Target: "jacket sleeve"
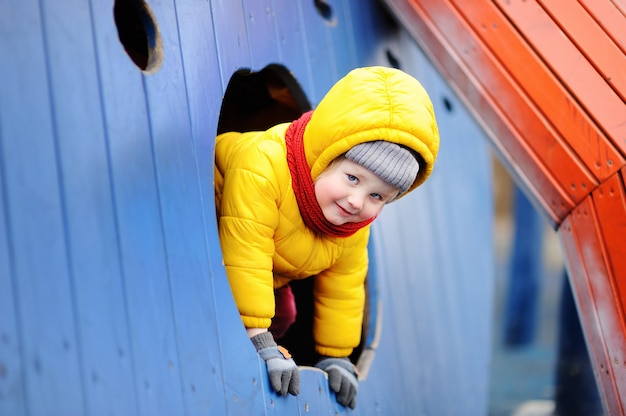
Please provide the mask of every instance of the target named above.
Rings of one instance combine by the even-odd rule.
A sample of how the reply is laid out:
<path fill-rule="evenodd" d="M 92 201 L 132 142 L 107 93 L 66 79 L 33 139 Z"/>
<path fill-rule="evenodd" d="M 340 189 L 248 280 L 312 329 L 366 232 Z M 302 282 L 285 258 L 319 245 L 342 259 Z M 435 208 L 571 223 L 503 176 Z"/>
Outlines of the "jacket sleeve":
<path fill-rule="evenodd" d="M 262 149 L 252 152 L 247 152 L 244 156 L 229 163 L 227 168 L 223 170 L 223 189 L 219 211 L 219 232 L 224 264 L 234 298 L 245 327 L 256 327 L 265 328 L 269 327 L 275 310 L 273 284 L 273 276 L 274 234 L 279 218 L 277 205 L 280 193 L 272 166 L 271 157 Z"/>
<path fill-rule="evenodd" d="M 353 236 L 357 241 L 357 245 L 345 249 L 340 258 L 333 266 L 315 277 L 315 305 L 314 334 L 316 342 L 316 349 L 318 353 L 333 357 L 347 357 L 359 343 L 361 337 L 365 296 L 365 280 L 368 268 L 368 258 L 367 245 L 370 227 L 366 227 Z"/>

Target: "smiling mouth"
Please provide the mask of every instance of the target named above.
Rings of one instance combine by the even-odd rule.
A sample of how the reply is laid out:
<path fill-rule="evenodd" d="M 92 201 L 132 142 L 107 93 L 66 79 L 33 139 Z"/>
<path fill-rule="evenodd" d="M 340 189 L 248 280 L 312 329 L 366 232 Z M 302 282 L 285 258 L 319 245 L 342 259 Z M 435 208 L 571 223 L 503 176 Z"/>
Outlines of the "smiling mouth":
<path fill-rule="evenodd" d="M 339 209 L 340 213 L 345 216 L 348 217 L 354 216 L 356 214 L 354 214 L 349 211 L 348 211 L 338 204 L 336 204 Z"/>

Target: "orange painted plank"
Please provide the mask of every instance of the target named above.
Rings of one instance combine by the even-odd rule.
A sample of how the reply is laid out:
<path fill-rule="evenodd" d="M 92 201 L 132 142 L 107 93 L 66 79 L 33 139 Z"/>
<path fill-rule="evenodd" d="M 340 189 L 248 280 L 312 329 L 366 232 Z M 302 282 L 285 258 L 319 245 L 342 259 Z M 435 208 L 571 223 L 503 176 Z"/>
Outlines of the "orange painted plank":
<path fill-rule="evenodd" d="M 422 48 L 459 96 L 465 103 L 493 141 L 494 146 L 512 168 L 515 174 L 532 192 L 534 196 L 539 196 L 536 200 L 553 223 L 557 224 L 574 206 L 570 197 L 546 171 L 537 168 L 536 157 L 528 146 L 521 138 L 521 133 L 514 128 L 506 116 L 495 103 L 495 98 L 488 94 L 472 73 L 468 65 L 461 56 L 466 53 L 468 47 L 449 43 L 448 38 L 454 33 L 453 39 L 473 38 L 465 27 L 454 21 L 445 21 L 445 15 L 452 12 L 450 4 L 443 3 L 448 9 L 448 13 L 444 13 L 444 19 L 440 19 L 436 22 L 431 19 L 419 2 L 398 0 L 386 0 L 387 4 Z M 442 32 L 447 32 L 445 37 Z"/>
<path fill-rule="evenodd" d="M 593 193 L 594 201 L 599 218 L 600 227 L 604 242 L 608 250 L 608 262 L 610 269 L 611 275 L 615 276 L 614 285 L 616 292 L 616 300 L 619 301 L 622 309 L 622 315 L 626 317 L 626 191 L 624 188 L 623 176 L 626 171 L 626 167 L 622 169 L 621 175 L 615 175 L 604 183 Z"/>
<path fill-rule="evenodd" d="M 626 26 L 624 23 L 625 17 L 616 7 L 612 2 L 605 0 L 606 1 L 594 0 L 578 0 L 579 2 L 596 21 L 611 38 L 618 48 L 620 48 L 623 53 L 626 53 Z"/>
<path fill-rule="evenodd" d="M 526 42 L 525 35 L 512 26 L 499 8 L 491 2 L 467 0 L 453 0 L 459 13 L 506 69 L 558 132 L 557 139 L 564 142 L 562 146 L 572 148 L 574 153 L 597 179 L 597 184 L 613 174 L 624 162 L 623 158 L 581 106 L 562 85 L 560 79 L 547 68 L 544 62 Z M 585 184 L 573 182 L 575 186 L 581 187 L 578 197 L 571 193 L 575 201 L 580 201 L 592 188 L 582 188 Z M 567 166 L 563 166 L 565 176 L 574 178 Z M 566 186 L 572 185 L 565 180 L 561 185 Z M 535 140 L 529 134 L 526 140 Z"/>
<path fill-rule="evenodd" d="M 624 368 L 622 359 L 626 345 L 622 320 L 621 306 L 616 303 L 609 273 L 605 260 L 604 245 L 599 232 L 595 209 L 591 197 L 581 203 L 562 223 L 559 232 L 568 266 L 568 272 L 578 307 L 579 313 L 605 407 L 609 415 L 623 415 L 625 409 L 621 397 L 626 397 L 623 390 L 626 386 L 623 379 Z"/>
<path fill-rule="evenodd" d="M 626 16 L 626 1 L 622 0 L 611 0 L 611 3 L 613 3 L 622 15 Z"/>
<path fill-rule="evenodd" d="M 563 1 L 538 0 L 541 6 L 557 24 L 619 97 L 622 101 L 626 100 L 626 54 L 616 45 L 608 34 L 597 23 L 589 13 L 579 3 L 572 1 L 567 2 Z M 626 20 L 622 20 L 622 25 L 626 26 Z M 596 0 L 597 3 L 603 3 L 603 0 Z"/>
<path fill-rule="evenodd" d="M 545 12 L 536 1 L 526 0 L 494 0 L 510 21 L 522 32 L 529 43 L 558 77 L 564 85 L 597 124 L 605 133 L 607 137 L 622 154 L 626 156 L 626 107 L 623 102 L 591 64 L 586 59 Z M 569 107 L 563 107 L 560 111 L 569 111 Z M 589 139 L 583 136 L 581 141 L 585 142 Z M 550 117 L 559 115 L 555 112 Z M 623 163 L 617 164 L 620 168 Z"/>

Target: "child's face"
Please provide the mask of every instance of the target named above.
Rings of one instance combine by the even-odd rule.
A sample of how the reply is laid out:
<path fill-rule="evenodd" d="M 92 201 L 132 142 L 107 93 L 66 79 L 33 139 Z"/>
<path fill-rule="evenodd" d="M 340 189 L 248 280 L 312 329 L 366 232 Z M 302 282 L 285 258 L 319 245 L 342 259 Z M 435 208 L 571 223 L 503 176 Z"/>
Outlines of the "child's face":
<path fill-rule="evenodd" d="M 397 195 L 398 189 L 388 184 L 366 168 L 347 159 L 342 159 L 325 170 L 318 178 L 315 183 L 315 193 L 317 201 L 326 219 L 334 225 L 341 225 L 349 222 L 354 223 L 368 220 L 378 215 L 382 210 L 386 203 Z"/>

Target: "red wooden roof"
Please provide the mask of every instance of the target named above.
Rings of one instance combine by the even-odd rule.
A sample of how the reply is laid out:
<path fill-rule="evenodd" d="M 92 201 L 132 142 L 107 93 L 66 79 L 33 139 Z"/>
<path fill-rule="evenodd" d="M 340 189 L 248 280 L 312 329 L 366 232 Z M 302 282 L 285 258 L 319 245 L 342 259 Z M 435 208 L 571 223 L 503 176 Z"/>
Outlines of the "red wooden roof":
<path fill-rule="evenodd" d="M 385 0 L 386 4 L 423 49 L 484 128 L 505 165 L 558 231 L 564 248 L 568 269 L 605 406 L 610 415 L 625 415 L 626 409 L 626 194 L 624 183 L 626 170 L 626 1 L 620 0 Z"/>

